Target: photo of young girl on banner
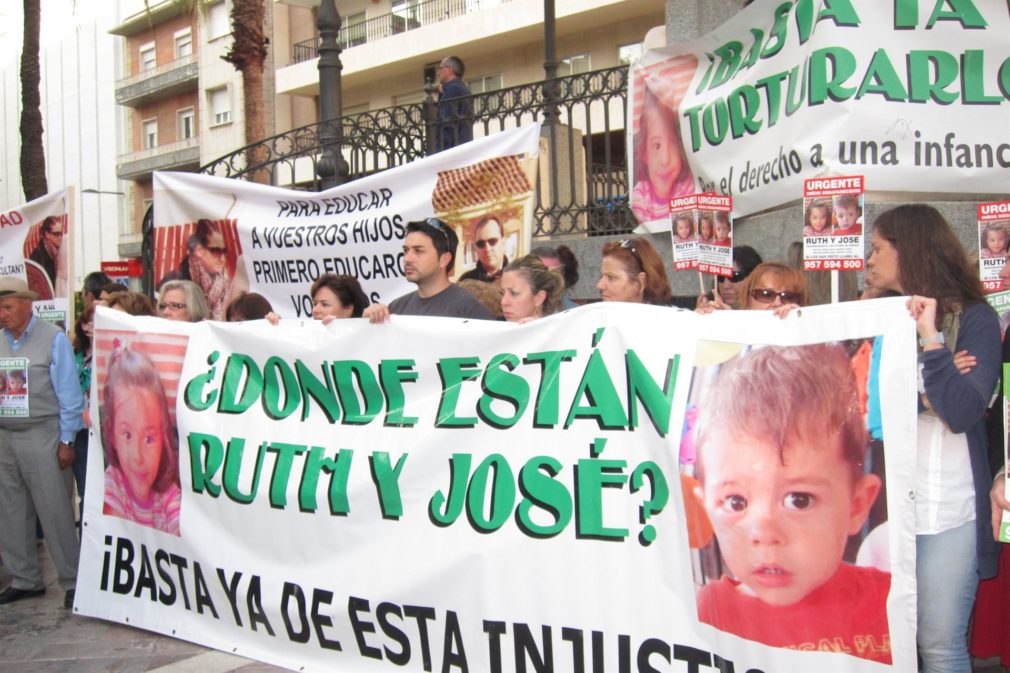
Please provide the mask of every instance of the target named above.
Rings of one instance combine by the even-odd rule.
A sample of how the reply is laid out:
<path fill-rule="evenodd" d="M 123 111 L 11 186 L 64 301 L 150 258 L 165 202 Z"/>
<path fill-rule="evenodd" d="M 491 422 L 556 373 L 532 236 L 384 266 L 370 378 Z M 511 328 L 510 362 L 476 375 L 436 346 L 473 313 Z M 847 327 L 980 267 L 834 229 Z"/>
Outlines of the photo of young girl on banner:
<path fill-rule="evenodd" d="M 634 157 L 632 178 L 634 185 L 631 198 L 631 206 L 637 220 L 649 232 L 665 231 L 669 226 L 670 200 L 695 193 L 694 180 L 684 152 L 679 117 L 680 104 L 698 62 L 692 55 L 662 62 L 653 67 L 632 67 L 629 88 L 630 117 L 636 129 L 629 153 Z"/>
<path fill-rule="evenodd" d="M 165 334 L 103 332 L 96 345 L 97 389 L 101 392 L 98 421 L 105 458 L 105 485 L 102 511 L 106 515 L 116 517 L 176 536 L 180 535 L 181 492 L 180 488 L 178 435 L 174 415 L 176 389 L 188 338 Z"/>

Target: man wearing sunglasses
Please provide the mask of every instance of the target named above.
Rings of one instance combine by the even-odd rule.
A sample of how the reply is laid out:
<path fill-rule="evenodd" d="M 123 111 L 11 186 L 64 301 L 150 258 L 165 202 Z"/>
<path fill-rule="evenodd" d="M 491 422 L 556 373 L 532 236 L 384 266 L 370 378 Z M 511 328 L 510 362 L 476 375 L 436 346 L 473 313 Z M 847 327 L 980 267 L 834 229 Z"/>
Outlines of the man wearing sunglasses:
<path fill-rule="evenodd" d="M 419 286 L 417 290 L 397 298 L 387 306 L 377 301 L 364 310 L 363 316 L 373 323 L 384 323 L 391 314 L 432 316 L 483 319 L 494 319 L 491 313 L 467 291 L 451 283 L 449 277 L 453 268 L 458 238 L 453 228 L 437 218 L 430 218 L 407 223 L 403 249 L 403 266 L 405 279 Z"/>
<path fill-rule="evenodd" d="M 478 260 L 476 267 L 460 276 L 460 280 L 471 280 L 499 283 L 503 268 L 509 263 L 503 254 L 505 245 L 502 227 L 498 220 L 494 216 L 488 215 L 480 219 L 474 227 L 473 244 L 476 249 Z"/>

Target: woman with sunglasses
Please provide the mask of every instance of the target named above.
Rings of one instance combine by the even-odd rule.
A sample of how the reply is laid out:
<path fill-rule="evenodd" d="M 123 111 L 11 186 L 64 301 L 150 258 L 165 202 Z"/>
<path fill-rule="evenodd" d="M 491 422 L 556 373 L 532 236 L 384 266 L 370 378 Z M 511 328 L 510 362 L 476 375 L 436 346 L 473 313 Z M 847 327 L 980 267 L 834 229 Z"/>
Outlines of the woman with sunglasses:
<path fill-rule="evenodd" d="M 756 267 L 763 261 L 759 254 L 750 246 L 738 246 L 733 248 L 733 274 L 727 277 L 721 276 L 717 279 L 717 292 L 719 299 L 726 307 L 739 308 L 739 299 L 742 295 L 742 287 L 744 282 Z M 714 293 L 700 295 L 695 306 L 699 309 L 716 300 Z M 717 303 L 716 308 L 721 308 Z"/>
<path fill-rule="evenodd" d="M 206 219 L 200 219 L 193 234 L 187 239 L 187 254 L 181 262 L 179 268 L 162 278 L 162 283 L 173 280 L 190 280 L 196 283 L 203 292 L 210 310 L 210 319 L 224 320 L 227 306 L 232 297 L 232 274 L 228 262 L 228 252 L 221 223 Z"/>
<path fill-rule="evenodd" d="M 739 300 L 740 309 L 749 310 L 781 310 L 785 313 L 792 308 L 805 306 L 809 304 L 806 279 L 802 271 L 778 262 L 768 262 L 758 265 L 743 284 Z"/>
<path fill-rule="evenodd" d="M 605 244 L 602 251 L 601 275 L 596 287 L 600 292 L 603 301 L 618 301 L 669 306 L 672 300 L 672 292 L 662 259 L 649 241 L 643 238 L 633 238 Z"/>
<path fill-rule="evenodd" d="M 743 283 L 739 295 L 738 308 L 746 310 L 774 310 L 784 317 L 793 308 L 807 306 L 809 302 L 806 279 L 802 271 L 778 262 L 768 262 L 757 265 Z M 708 313 L 718 309 L 727 309 L 732 308 L 717 298 L 698 307 L 697 312 Z"/>
<path fill-rule="evenodd" d="M 987 305 L 977 276 L 954 232 L 940 213 L 926 205 L 904 205 L 881 214 L 873 225 L 866 283 L 879 290 L 909 295 L 908 309 L 915 321 L 919 339 L 919 384 L 915 508 L 918 623 L 917 638 L 923 673 L 950 671 L 969 673 L 972 669 L 966 637 L 978 580 L 995 575 L 998 551 L 992 534 L 989 494 L 991 479 L 988 462 L 985 414 L 1000 375 L 1000 333 L 997 314 Z M 976 363 L 969 369 L 959 369 L 953 353 L 967 351 Z"/>

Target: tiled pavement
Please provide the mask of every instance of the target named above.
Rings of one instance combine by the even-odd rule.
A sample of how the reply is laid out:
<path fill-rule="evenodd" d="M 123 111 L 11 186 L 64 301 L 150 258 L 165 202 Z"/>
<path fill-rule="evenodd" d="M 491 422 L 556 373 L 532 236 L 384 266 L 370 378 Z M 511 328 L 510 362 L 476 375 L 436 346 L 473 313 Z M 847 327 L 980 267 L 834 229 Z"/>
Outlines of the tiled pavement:
<path fill-rule="evenodd" d="M 271 673 L 285 670 L 154 633 L 97 619 L 76 616 L 63 608 L 64 594 L 56 582 L 54 570 L 46 557 L 45 577 L 48 590 L 43 597 L 26 599 L 10 605 L 0 606 L 0 673 L 141 673 L 146 672 L 169 673 Z M 9 585 L 9 574 L 0 565 L 0 589 Z"/>
<path fill-rule="evenodd" d="M 56 583 L 54 572 L 47 555 L 43 554 L 46 561 L 45 576 L 48 590 L 44 596 L 0 607 L 0 673 L 151 673 L 271 673 L 285 670 L 154 633 L 97 619 L 75 616 L 63 607 L 64 595 Z M 996 659 L 975 661 L 974 673 L 1008 673 Z M 7 587 L 10 577 L 0 565 L 0 588 Z"/>

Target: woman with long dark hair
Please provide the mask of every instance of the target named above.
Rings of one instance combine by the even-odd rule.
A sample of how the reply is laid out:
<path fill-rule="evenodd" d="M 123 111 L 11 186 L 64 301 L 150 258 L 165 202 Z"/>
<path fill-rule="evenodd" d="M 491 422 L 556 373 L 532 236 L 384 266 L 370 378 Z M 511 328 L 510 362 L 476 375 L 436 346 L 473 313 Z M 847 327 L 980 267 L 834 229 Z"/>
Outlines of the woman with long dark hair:
<path fill-rule="evenodd" d="M 971 673 L 967 644 L 967 631 L 978 580 L 996 574 L 997 548 L 990 531 L 989 474 L 985 413 L 998 382 L 1000 363 L 1000 333 L 996 314 L 985 301 L 979 281 L 959 241 L 941 214 L 930 206 L 906 204 L 883 213 L 874 223 L 871 241 L 872 252 L 868 260 L 867 284 L 876 290 L 911 295 L 907 306 L 916 323 L 920 344 L 919 361 L 920 371 L 915 500 L 918 600 L 918 645 L 924 673 L 944 671 Z M 959 371 L 953 354 L 962 350 L 974 357 L 975 367 Z"/>

